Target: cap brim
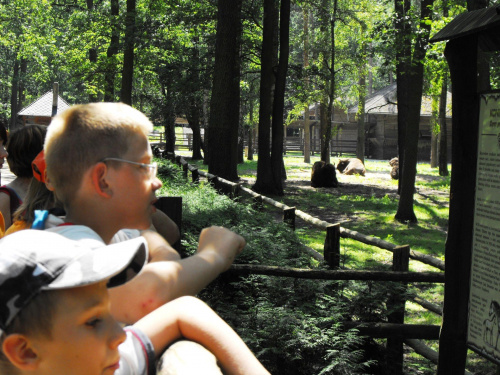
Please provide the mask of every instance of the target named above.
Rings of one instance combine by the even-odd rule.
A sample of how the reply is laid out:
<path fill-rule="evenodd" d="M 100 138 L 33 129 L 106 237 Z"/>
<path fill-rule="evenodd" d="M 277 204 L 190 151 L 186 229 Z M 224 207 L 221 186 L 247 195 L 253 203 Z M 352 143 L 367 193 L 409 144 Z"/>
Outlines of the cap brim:
<path fill-rule="evenodd" d="M 145 240 L 142 236 L 133 239 L 114 244 L 101 247 L 89 252 L 85 252 L 74 258 L 56 278 L 48 285 L 42 289 L 59 289 L 83 286 L 92 284 L 109 279 L 108 287 L 114 287 L 125 283 L 137 275 L 147 261 L 147 248 Z"/>

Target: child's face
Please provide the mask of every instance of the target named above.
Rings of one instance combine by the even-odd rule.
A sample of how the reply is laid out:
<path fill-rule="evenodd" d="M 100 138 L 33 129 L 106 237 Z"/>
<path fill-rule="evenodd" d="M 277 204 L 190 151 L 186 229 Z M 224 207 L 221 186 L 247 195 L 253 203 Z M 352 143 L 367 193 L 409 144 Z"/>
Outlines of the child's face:
<path fill-rule="evenodd" d="M 123 330 L 110 314 L 110 303 L 105 283 L 98 283 L 93 285 L 60 291 L 61 295 L 53 320 L 52 333 L 52 338 L 40 337 L 32 338 L 39 357 L 40 374 L 63 375 L 112 375 L 118 367 L 119 357 L 118 347 L 125 339 L 125 334 Z"/>
<path fill-rule="evenodd" d="M 115 208 L 117 215 L 121 219 L 120 228 L 145 229 L 150 228 L 151 222 L 151 216 L 155 209 L 154 204 L 157 199 L 154 192 L 162 186 L 161 181 L 155 177 L 150 177 L 147 170 L 136 165 L 121 162 L 117 171 L 118 177 L 115 181 L 117 185 L 114 194 L 116 204 Z M 141 134 L 136 134 L 131 141 L 127 153 L 122 156 L 122 159 L 135 162 L 149 164 L 152 162 L 152 153 L 150 145 L 146 137 Z"/>

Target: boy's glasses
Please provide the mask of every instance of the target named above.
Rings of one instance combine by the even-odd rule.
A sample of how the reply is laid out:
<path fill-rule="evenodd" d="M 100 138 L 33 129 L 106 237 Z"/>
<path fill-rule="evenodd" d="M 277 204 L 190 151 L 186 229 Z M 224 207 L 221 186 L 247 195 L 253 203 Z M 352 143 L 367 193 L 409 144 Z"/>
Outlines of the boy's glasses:
<path fill-rule="evenodd" d="M 135 162 L 123 159 L 110 157 L 109 158 L 105 158 L 100 161 L 102 162 L 111 161 L 122 162 L 130 164 L 139 166 L 141 168 L 145 169 L 148 173 L 148 175 L 151 180 L 155 178 L 157 175 L 157 164 L 158 163 L 154 162 L 150 164 Z"/>

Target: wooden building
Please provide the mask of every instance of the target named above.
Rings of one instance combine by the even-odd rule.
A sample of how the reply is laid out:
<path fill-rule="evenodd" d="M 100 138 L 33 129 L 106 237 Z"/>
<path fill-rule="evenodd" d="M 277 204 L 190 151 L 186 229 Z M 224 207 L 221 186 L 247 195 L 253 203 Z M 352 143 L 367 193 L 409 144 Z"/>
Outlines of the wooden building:
<path fill-rule="evenodd" d="M 394 83 L 372 94 L 366 99 L 365 108 L 365 154 L 366 158 L 388 160 L 398 155 L 398 137 L 397 102 L 396 95 L 397 85 Z M 356 150 L 357 134 L 357 114 L 358 107 L 354 106 L 346 110 L 335 108 L 332 120 L 334 132 L 331 143 L 331 155 L 354 154 Z M 431 98 L 423 96 L 422 101 L 419 138 L 418 161 L 430 161 L 431 137 L 431 124 L 433 120 L 431 106 Z M 319 141 L 320 137 L 319 124 L 319 104 L 309 106 L 309 124 L 311 131 L 311 152 L 319 152 Z M 286 144 L 290 146 L 294 142 L 303 144 L 304 119 L 302 118 L 288 125 Z M 448 153 L 451 159 L 451 141 L 452 137 L 451 118 L 451 94 L 448 94 L 447 107 L 447 127 Z M 303 146 L 299 149 L 303 150 Z"/>

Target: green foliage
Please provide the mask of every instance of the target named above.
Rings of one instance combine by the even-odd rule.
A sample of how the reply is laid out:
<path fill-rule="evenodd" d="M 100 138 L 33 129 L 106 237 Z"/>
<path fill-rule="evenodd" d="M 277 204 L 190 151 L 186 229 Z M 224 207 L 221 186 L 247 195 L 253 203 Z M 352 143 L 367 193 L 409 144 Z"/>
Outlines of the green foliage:
<path fill-rule="evenodd" d="M 259 275 L 239 276 L 224 273 L 198 296 L 205 301 L 236 330 L 271 373 L 304 374 L 353 374 L 364 373 L 374 363 L 363 355 L 366 341 L 354 330 L 344 332 L 340 323 L 348 318 L 350 300 L 336 282 L 272 277 Z M 224 196 L 218 194 L 208 185 L 202 183 L 198 186 L 183 181 L 182 174 L 178 168 L 165 161 L 161 161 L 160 175 L 165 184 L 160 194 L 183 196 L 183 245 L 189 254 L 196 250 L 198 236 L 202 228 L 212 225 L 223 225 L 242 235 L 247 240 L 247 246 L 235 263 L 270 265 L 305 268 L 309 266 L 310 261 L 300 250 L 302 246 L 295 233 L 282 223 L 275 223 L 272 217 L 263 212 L 255 211 L 251 206 L 235 202 Z"/>

